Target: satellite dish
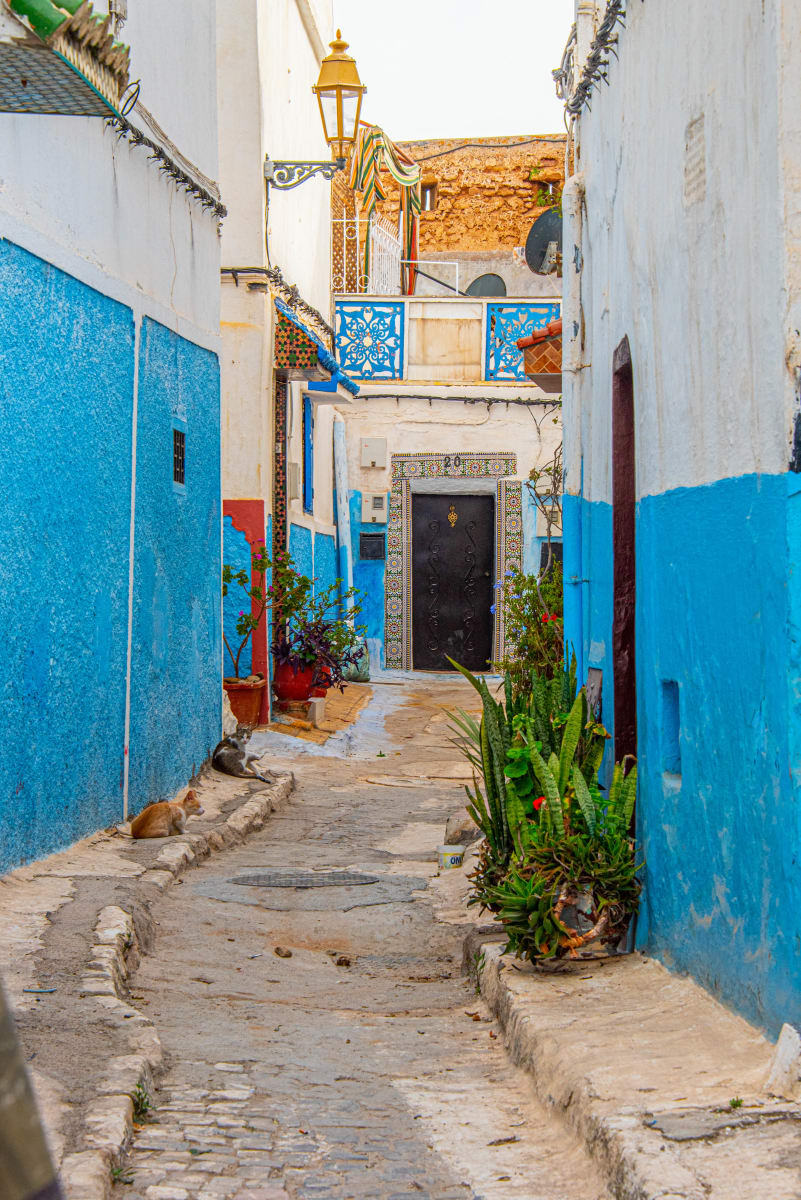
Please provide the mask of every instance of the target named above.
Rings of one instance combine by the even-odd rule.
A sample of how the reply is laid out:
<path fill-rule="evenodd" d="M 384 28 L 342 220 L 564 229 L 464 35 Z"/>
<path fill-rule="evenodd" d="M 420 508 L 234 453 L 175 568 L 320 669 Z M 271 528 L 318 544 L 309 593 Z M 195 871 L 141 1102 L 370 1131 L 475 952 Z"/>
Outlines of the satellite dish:
<path fill-rule="evenodd" d="M 552 272 L 556 266 L 556 255 L 562 252 L 562 216 L 561 209 L 551 208 L 540 216 L 533 224 L 526 239 L 525 252 L 526 262 L 531 271 L 538 274 L 547 274 Z"/>
<path fill-rule="evenodd" d="M 486 273 L 475 278 L 466 290 L 465 295 L 483 297 L 499 297 L 507 295 L 506 285 L 503 278 L 494 273 Z"/>

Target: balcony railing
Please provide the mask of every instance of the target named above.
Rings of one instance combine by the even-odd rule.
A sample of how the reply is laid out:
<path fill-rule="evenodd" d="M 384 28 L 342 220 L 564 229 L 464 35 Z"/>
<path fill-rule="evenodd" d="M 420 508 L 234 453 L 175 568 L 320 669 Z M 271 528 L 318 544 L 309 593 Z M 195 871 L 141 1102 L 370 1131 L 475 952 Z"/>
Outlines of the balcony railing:
<path fill-rule="evenodd" d="M 336 298 L 336 354 L 347 374 L 361 380 L 409 380 L 515 383 L 526 383 L 522 352 L 517 349 L 516 341 L 559 318 L 561 308 L 559 300 L 533 300 L 421 297 L 341 296 Z"/>

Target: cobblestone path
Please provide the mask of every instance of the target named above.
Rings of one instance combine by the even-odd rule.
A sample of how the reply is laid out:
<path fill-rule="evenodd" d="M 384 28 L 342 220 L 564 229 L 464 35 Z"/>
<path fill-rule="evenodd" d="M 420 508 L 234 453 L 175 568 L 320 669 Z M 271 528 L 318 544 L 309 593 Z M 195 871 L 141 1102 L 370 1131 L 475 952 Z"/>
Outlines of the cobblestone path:
<path fill-rule="evenodd" d="M 459 807 L 461 791 L 446 776 L 454 762 L 438 712 L 438 700 L 454 701 L 454 685 L 430 684 L 423 695 L 395 687 L 384 728 L 367 725 L 347 758 L 306 756 L 297 764 L 298 788 L 287 807 L 247 844 L 193 873 L 161 903 L 156 952 L 142 962 L 133 990 L 161 1033 L 169 1065 L 113 1195 L 128 1200 L 367 1200 L 604 1200 L 605 1194 L 577 1143 L 532 1099 L 526 1078 L 509 1064 L 495 1027 L 460 970 L 465 918 L 461 872 L 437 873 L 435 852 L 447 813 Z M 298 890 L 233 882 L 265 871 L 355 870 L 373 881 Z M 376 758 L 377 735 L 386 758 Z"/>

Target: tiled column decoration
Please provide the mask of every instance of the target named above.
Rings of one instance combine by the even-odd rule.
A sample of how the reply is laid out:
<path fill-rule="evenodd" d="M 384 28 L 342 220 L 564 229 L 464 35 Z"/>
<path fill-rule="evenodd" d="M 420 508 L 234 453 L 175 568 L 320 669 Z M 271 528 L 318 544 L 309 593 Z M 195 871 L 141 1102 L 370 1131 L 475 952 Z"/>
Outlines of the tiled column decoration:
<path fill-rule="evenodd" d="M 522 566 L 523 539 L 522 534 L 522 483 L 518 481 L 501 480 L 498 484 L 496 507 L 495 581 L 503 580 L 506 570 L 519 570 Z M 500 590 L 496 590 L 495 622 L 493 644 L 493 660 L 498 663 L 505 655 L 505 615 Z"/>
<path fill-rule="evenodd" d="M 398 454 L 391 457 L 392 479 L 387 540 L 385 634 L 385 660 L 387 669 L 411 669 L 412 628 L 411 545 L 411 483 L 412 479 L 494 478 L 498 480 L 496 499 L 496 579 L 501 577 L 504 570 L 522 562 L 522 536 L 521 483 L 506 479 L 516 473 L 516 454 L 509 452 L 491 454 L 456 452 L 452 454 Z M 496 612 L 493 651 L 495 659 L 500 658 L 503 644 L 503 616 Z"/>
<path fill-rule="evenodd" d="M 276 376 L 274 388 L 274 443 L 275 451 L 273 494 L 273 559 L 278 550 L 286 550 L 287 544 L 287 474 L 286 451 L 287 417 L 287 399 L 288 387 L 285 379 Z"/>

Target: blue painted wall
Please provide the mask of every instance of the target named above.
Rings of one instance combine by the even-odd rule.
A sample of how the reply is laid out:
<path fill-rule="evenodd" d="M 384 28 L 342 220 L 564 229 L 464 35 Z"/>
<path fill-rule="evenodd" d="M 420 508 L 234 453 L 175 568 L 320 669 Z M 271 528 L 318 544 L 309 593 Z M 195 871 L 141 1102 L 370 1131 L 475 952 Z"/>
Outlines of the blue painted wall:
<path fill-rule="evenodd" d="M 537 507 L 530 490 L 524 483 L 521 494 L 522 508 L 523 558 L 522 562 L 523 570 L 526 574 L 535 574 L 539 573 L 542 548 L 547 542 L 547 538 L 538 536 L 537 531 Z M 552 544 L 561 542 L 562 538 L 554 532 L 552 536 Z"/>
<path fill-rule="evenodd" d="M 362 560 L 359 556 L 360 532 L 387 532 L 387 525 L 362 524 L 361 519 L 362 494 L 360 490 L 351 490 L 349 494 L 349 504 L 354 587 L 364 594 L 361 600 L 362 610 L 358 621 L 366 627 L 365 637 L 370 644 L 371 663 L 376 666 L 376 658 L 382 667 L 384 663 L 385 601 L 385 561 L 373 560 Z"/>
<path fill-rule="evenodd" d="M 177 789 L 202 764 L 219 739 L 221 724 L 221 670 L 222 654 L 220 600 L 221 544 L 221 512 L 219 459 L 219 365 L 217 356 L 192 344 L 154 321 L 144 320 L 141 334 L 137 450 L 136 537 L 130 755 L 130 807 L 133 812 Z M 186 489 L 181 494 L 172 488 L 172 416 L 186 420 Z"/>
<path fill-rule="evenodd" d="M 289 555 L 293 558 L 296 567 L 299 572 L 311 578 L 314 574 L 313 565 L 312 540 L 311 530 L 304 527 L 290 522 L 288 544 Z"/>
<path fill-rule="evenodd" d="M 134 325 L 131 311 L 9 242 L 0 240 L 0 488 L 3 497 L 0 545 L 0 871 L 59 848 L 96 829 L 121 819 L 124 729 Z"/>
<path fill-rule="evenodd" d="M 796 477 L 751 475 L 641 499 L 637 513 L 637 669 L 640 778 L 638 821 L 646 884 L 637 942 L 676 970 L 687 971 L 731 1006 L 775 1033 L 783 1021 L 796 1019 L 801 985 L 801 872 L 799 868 L 799 672 L 798 573 L 801 560 L 801 525 L 795 512 Z M 567 497 L 566 529 L 580 533 L 584 585 L 566 585 L 566 634 L 583 645 L 585 665 L 604 668 L 604 721 L 612 729 L 612 507 Z M 672 701 L 678 695 L 680 770 L 676 770 Z"/>
<path fill-rule="evenodd" d="M 227 515 L 223 520 L 223 563 L 231 566 L 234 571 L 244 570 L 247 574 L 249 587 L 251 578 L 251 553 L 249 544 L 244 534 L 233 527 L 233 519 Z M 226 638 L 235 656 L 240 639 L 236 631 L 236 622 L 240 611 L 250 611 L 251 604 L 238 584 L 230 584 L 228 595 L 223 598 L 223 626 Z M 250 674 L 253 665 L 250 639 L 241 654 L 239 662 L 239 675 L 244 677 Z M 223 672 L 226 676 L 234 674 L 234 667 L 228 650 L 223 645 Z"/>
<path fill-rule="evenodd" d="M 314 540 L 314 574 L 316 582 L 315 591 L 320 592 L 336 581 L 339 577 L 335 537 L 315 531 Z"/>

